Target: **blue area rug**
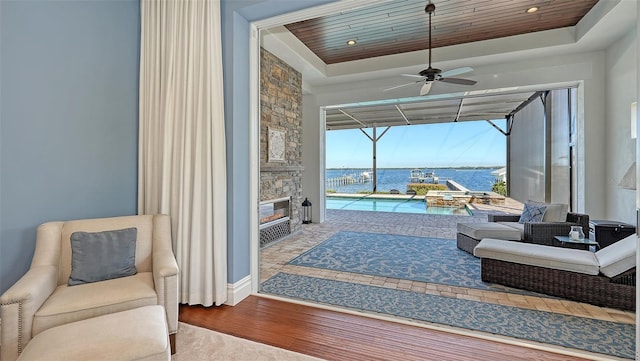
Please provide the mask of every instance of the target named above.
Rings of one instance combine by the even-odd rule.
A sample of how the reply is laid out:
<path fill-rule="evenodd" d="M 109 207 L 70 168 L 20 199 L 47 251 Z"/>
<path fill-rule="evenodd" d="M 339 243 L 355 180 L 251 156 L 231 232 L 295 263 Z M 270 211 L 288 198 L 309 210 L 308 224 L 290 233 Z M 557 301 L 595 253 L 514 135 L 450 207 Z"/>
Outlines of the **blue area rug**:
<path fill-rule="evenodd" d="M 290 274 L 279 273 L 262 283 L 261 292 L 337 306 L 441 324 L 556 345 L 624 358 L 633 358 L 635 350 L 635 325 L 611 322 L 507 306 L 385 288 Z"/>
<path fill-rule="evenodd" d="M 482 282 L 481 277 L 480 259 L 456 248 L 456 240 L 387 234 L 341 231 L 313 248 L 290 261 L 289 264 L 310 267 L 363 274 L 463 287 L 521 294 L 532 294 L 534 293 Z"/>

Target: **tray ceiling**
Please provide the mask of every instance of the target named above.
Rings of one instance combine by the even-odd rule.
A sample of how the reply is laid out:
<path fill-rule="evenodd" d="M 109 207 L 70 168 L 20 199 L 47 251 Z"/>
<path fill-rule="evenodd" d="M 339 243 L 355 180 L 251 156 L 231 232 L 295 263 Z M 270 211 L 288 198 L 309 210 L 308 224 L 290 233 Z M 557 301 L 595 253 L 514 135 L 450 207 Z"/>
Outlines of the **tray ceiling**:
<path fill-rule="evenodd" d="M 429 0 L 393 0 L 284 25 L 286 29 L 327 65 L 333 65 L 394 54 L 408 54 L 428 48 L 428 15 L 424 12 Z M 437 48 L 564 28 L 573 27 L 597 4 L 599 0 L 431 0 L 436 7 L 432 20 L 432 47 Z M 479 95 L 472 92 L 463 95 L 434 99 L 430 97 L 406 99 L 392 102 L 383 101 L 352 105 L 330 107 L 326 109 L 326 129 L 330 130 L 440 123 L 444 122 L 490 120 L 503 119 L 538 91 L 551 89 L 529 89 L 525 91 L 488 95 Z M 528 14 L 527 9 L 537 6 L 537 11 Z M 347 45 L 347 40 L 356 40 L 356 45 Z"/>
<path fill-rule="evenodd" d="M 332 64 L 387 55 L 423 50 L 428 47 L 428 17 L 424 10 L 427 0 L 395 0 L 340 13 L 311 19 L 285 25 L 287 29 L 327 64 Z M 432 2 L 437 6 L 432 19 L 432 40 L 434 48 L 561 28 L 575 26 L 599 0 L 443 0 Z M 527 13 L 527 8 L 538 7 L 535 13 Z M 351 46 L 347 45 L 347 40 L 355 40 L 356 44 Z"/>

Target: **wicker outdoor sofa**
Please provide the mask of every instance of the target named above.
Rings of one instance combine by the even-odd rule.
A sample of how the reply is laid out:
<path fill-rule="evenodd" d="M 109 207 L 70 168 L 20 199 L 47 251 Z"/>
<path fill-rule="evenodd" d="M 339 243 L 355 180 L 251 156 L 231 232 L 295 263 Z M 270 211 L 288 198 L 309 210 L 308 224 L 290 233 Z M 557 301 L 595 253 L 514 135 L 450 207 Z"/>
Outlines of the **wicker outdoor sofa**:
<path fill-rule="evenodd" d="M 581 226 L 585 235 L 589 235 L 589 215 L 572 212 L 567 212 L 565 222 L 546 222 L 532 223 L 526 222 L 523 224 L 524 228 L 522 239 L 523 242 L 545 245 L 553 245 L 554 236 L 568 234 L 572 226 Z M 488 222 L 509 222 L 501 224 L 513 224 L 519 221 L 520 215 L 488 214 Z"/>
<path fill-rule="evenodd" d="M 494 214 L 488 214 L 488 221 L 483 224 L 474 223 L 459 223 L 457 234 L 457 247 L 471 254 L 482 238 L 493 238 L 537 244 L 546 245 L 553 245 L 554 236 L 568 234 L 572 226 L 581 226 L 585 235 L 589 233 L 589 216 L 586 214 L 568 212 L 564 222 L 553 221 L 533 222 L 527 222 L 519 223 L 520 215 Z M 482 225 L 483 230 L 477 229 Z"/>
<path fill-rule="evenodd" d="M 481 259 L 481 277 L 483 282 L 494 283 L 605 307 L 635 311 L 636 290 L 635 286 L 636 270 L 635 258 L 636 246 L 636 235 L 634 234 L 618 242 L 595 253 L 584 250 L 570 249 L 534 244 L 525 244 L 517 242 L 485 238 L 475 247 L 474 254 Z"/>

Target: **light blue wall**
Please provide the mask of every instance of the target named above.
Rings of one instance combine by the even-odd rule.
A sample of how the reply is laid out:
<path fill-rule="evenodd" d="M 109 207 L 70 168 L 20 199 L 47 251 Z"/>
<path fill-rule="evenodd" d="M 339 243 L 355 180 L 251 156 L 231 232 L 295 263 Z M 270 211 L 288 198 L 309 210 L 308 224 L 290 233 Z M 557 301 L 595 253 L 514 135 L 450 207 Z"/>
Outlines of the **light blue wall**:
<path fill-rule="evenodd" d="M 37 225 L 46 221 L 136 214 L 139 27 L 139 5 L 137 0 L 103 1 L 24 1 L 0 1 L 1 66 L 0 91 L 0 293 L 4 291 L 28 269 L 33 252 Z"/>
<path fill-rule="evenodd" d="M 249 131 L 250 127 L 249 108 L 249 29 L 250 22 L 336 1 L 334 0 L 282 0 L 252 1 L 222 0 L 221 7 L 222 19 L 224 88 L 225 92 L 225 118 L 227 143 L 228 219 L 228 279 L 230 283 L 235 283 L 250 274 L 250 238 L 249 209 L 258 205 L 252 205 L 249 198 L 250 186 L 248 182 L 250 169 L 249 158 Z"/>
<path fill-rule="evenodd" d="M 0 1 L 1 24 L 0 157 L 0 293 L 4 291 L 27 271 L 33 252 L 37 225 L 47 221 L 130 214 L 136 212 L 139 27 L 139 5 L 137 0 L 109 1 L 24 1 Z M 229 283 L 236 282 L 250 274 L 249 211 L 251 206 L 249 198 L 249 22 L 335 1 L 331 0 L 286 0 L 252 1 L 222 0 L 223 44 L 228 175 L 228 250 Z"/>
<path fill-rule="evenodd" d="M 248 61 L 249 51 L 248 41 L 249 33 L 249 23 L 243 18 L 228 8 L 226 2 L 221 2 L 221 8 L 223 28 L 223 61 L 225 104 L 225 120 L 228 194 L 227 199 L 227 244 L 228 256 L 227 270 L 229 283 L 234 283 L 241 279 L 249 274 L 249 226 L 248 222 L 250 202 L 249 194 L 249 101 L 242 96 L 242 91 L 248 95 L 249 89 Z M 236 63 L 246 63 L 245 72 L 240 66 Z M 235 39 L 245 39 L 244 41 L 238 40 L 236 44 Z"/>

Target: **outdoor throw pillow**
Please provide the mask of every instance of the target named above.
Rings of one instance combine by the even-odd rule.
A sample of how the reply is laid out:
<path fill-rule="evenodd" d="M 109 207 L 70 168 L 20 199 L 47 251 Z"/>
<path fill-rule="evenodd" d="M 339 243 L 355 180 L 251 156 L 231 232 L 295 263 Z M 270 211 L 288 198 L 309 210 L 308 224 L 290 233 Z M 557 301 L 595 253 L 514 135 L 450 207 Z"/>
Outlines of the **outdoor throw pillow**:
<path fill-rule="evenodd" d="M 72 266 L 68 284 L 70 286 L 100 281 L 134 275 L 137 271 L 135 264 L 135 250 L 137 234 L 137 228 L 128 228 L 124 229 L 98 232 L 75 232 L 71 234 Z"/>
<path fill-rule="evenodd" d="M 543 218 L 544 214 L 546 210 L 546 205 L 543 203 L 535 202 L 531 201 L 527 201 L 524 206 L 523 211 L 518 222 L 520 223 L 524 223 L 541 222 Z"/>

